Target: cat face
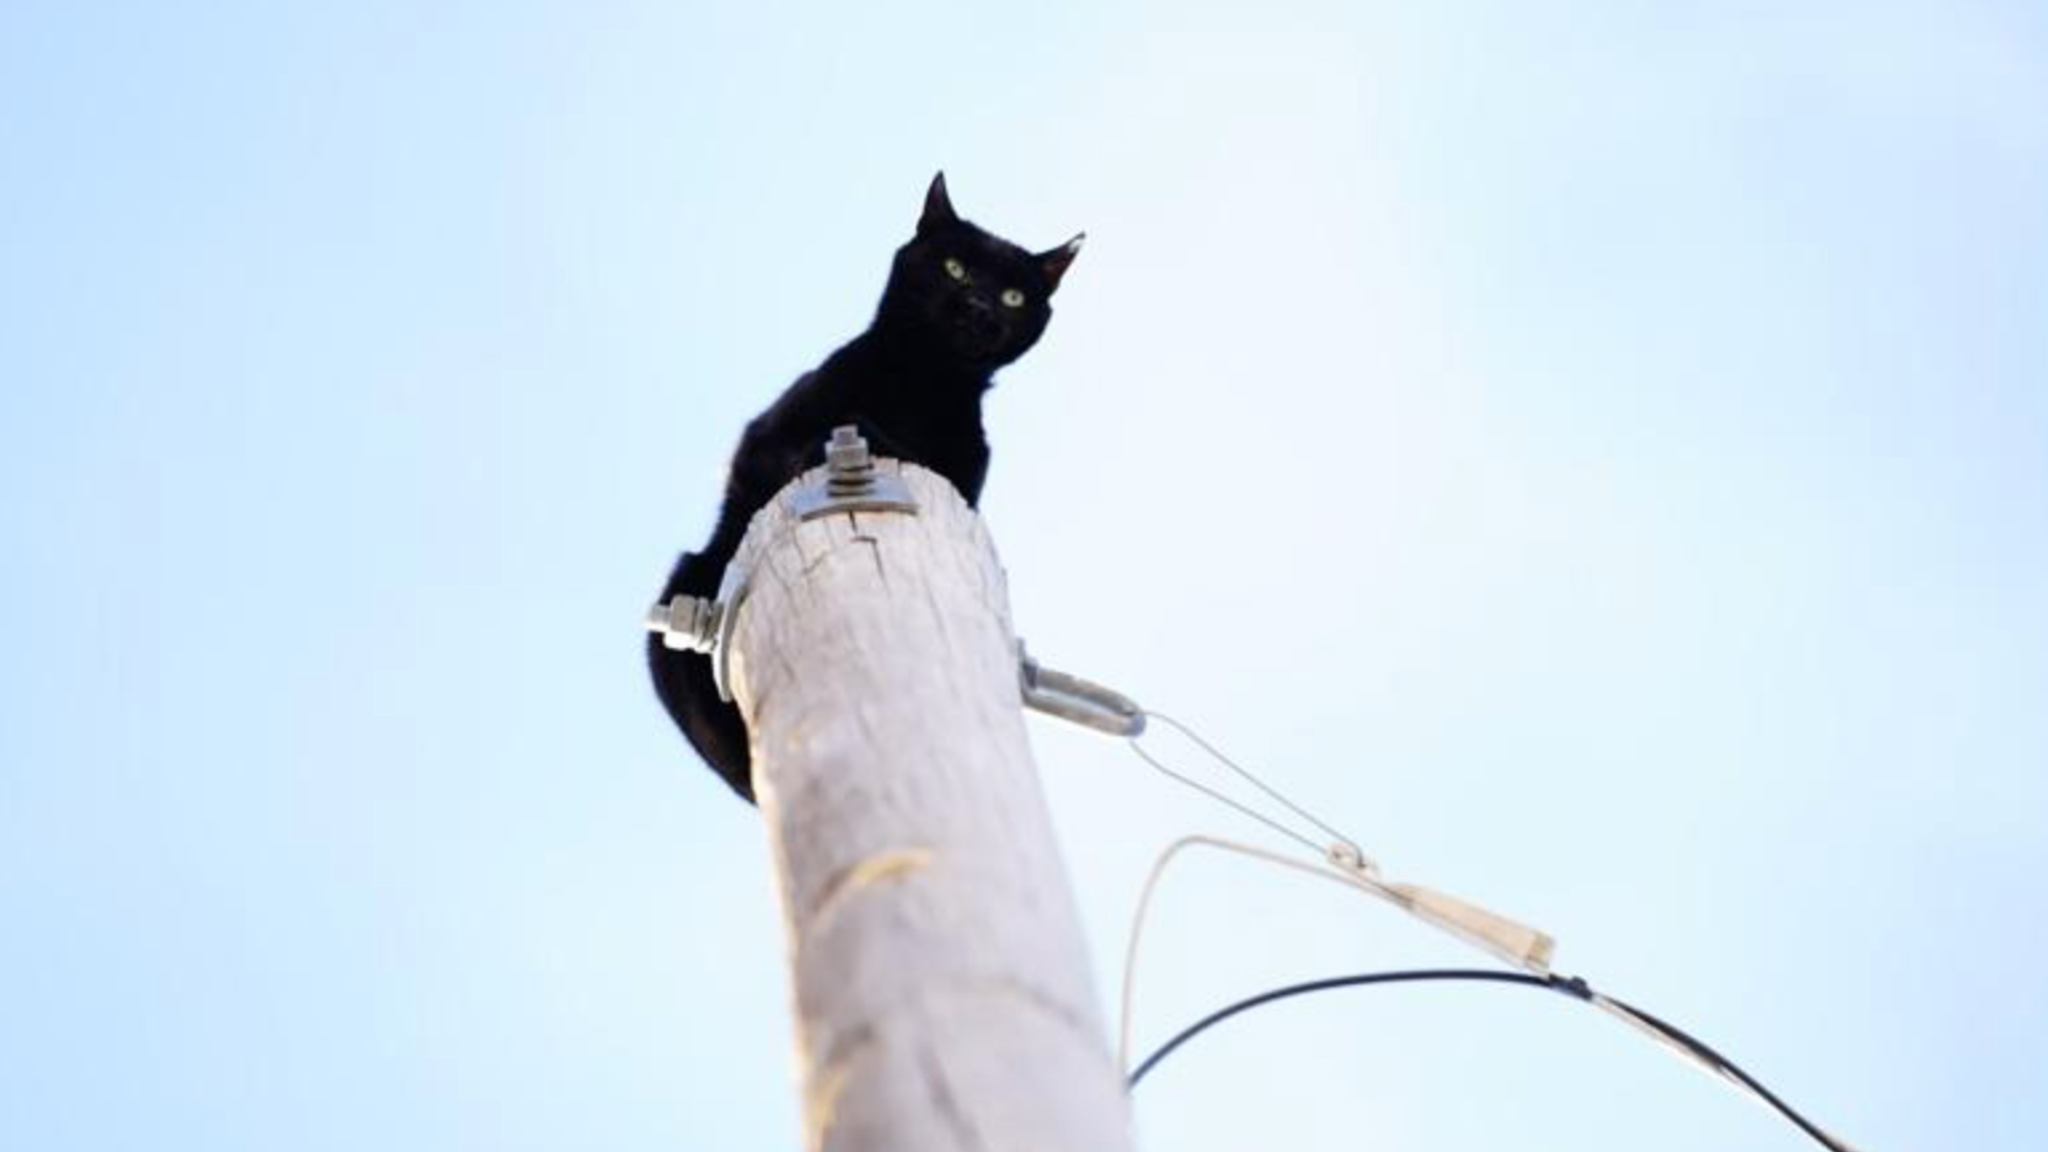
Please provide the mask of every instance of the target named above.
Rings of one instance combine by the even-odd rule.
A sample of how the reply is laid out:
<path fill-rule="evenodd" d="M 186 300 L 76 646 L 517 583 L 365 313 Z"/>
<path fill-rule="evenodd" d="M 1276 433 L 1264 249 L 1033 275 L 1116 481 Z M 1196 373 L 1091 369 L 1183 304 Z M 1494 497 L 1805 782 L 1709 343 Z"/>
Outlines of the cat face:
<path fill-rule="evenodd" d="M 954 213 L 941 172 L 931 183 L 915 236 L 897 252 L 879 318 L 933 354 L 965 368 L 991 370 L 1014 360 L 1039 339 L 1051 315 L 1050 298 L 1081 246 L 1081 235 L 1050 251 L 1035 255 L 966 221 Z"/>

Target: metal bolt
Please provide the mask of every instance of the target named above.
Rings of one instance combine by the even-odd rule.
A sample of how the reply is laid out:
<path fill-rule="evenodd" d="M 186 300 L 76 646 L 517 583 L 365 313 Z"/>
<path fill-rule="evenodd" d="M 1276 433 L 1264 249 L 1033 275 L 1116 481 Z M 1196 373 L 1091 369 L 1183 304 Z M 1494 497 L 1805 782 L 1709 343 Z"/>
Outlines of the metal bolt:
<path fill-rule="evenodd" d="M 827 486 L 829 494 L 835 497 L 866 496 L 873 491 L 876 472 L 868 445 L 853 425 L 843 425 L 835 428 L 826 446 Z"/>
<path fill-rule="evenodd" d="M 664 646 L 672 650 L 710 653 L 716 645 L 723 608 L 720 603 L 703 597 L 679 595 L 665 603 L 658 603 L 649 610 L 646 620 L 648 630 L 662 635 Z"/>
<path fill-rule="evenodd" d="M 825 445 L 825 475 L 821 483 L 807 483 L 796 493 L 789 506 L 800 520 L 810 520 L 836 513 L 865 512 L 916 513 L 916 502 L 905 482 L 896 474 L 879 470 L 866 442 L 853 425 L 836 426 Z"/>

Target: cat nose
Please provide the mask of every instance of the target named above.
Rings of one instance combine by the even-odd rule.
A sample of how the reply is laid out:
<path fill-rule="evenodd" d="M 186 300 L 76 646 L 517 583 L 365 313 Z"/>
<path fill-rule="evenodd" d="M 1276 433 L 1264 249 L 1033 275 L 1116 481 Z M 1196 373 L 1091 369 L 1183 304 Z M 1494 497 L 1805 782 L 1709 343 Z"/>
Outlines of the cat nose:
<path fill-rule="evenodd" d="M 988 300 L 977 295 L 966 299 L 962 319 L 964 327 L 977 337 L 988 338 L 998 335 L 1002 327 L 996 310 Z"/>

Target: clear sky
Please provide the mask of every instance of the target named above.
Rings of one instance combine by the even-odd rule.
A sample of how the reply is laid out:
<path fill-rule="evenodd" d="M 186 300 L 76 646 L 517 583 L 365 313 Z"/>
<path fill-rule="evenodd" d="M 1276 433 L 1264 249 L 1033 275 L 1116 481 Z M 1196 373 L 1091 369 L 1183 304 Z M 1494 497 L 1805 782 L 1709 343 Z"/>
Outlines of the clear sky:
<path fill-rule="evenodd" d="M 14 3 L 0 9 L 0 1139 L 7 1150 L 790 1149 L 798 1131 L 778 927 L 759 822 L 687 754 L 644 682 L 639 621 L 675 553 L 708 532 L 724 459 L 745 418 L 862 324 L 936 168 L 967 216 L 1035 248 L 1089 231 L 1046 339 L 990 397 L 995 463 L 984 508 L 1009 570 L 1019 628 L 1041 656 L 1186 719 L 1345 826 L 1396 875 L 1462 893 L 1555 933 L 1561 966 L 1690 1027 L 1868 1152 L 2048 1144 L 2048 453 L 2048 17 L 2039 3 L 831 4 Z M 1424 988 L 1344 993 L 1234 1022 L 1163 1066 L 1136 1101 L 1143 1145 L 1155 1150 L 1800 1149 L 1797 1133 L 1591 1012 L 1514 990 Z M 1282 979 L 1469 959 L 1419 926 L 1335 890 L 1205 860 L 1168 882 L 1138 1013 L 1142 1039 Z M 1168 789 L 1110 740 L 1032 724 L 1109 1003 L 1125 922 L 1150 853 L 1183 831 L 1257 832 Z"/>

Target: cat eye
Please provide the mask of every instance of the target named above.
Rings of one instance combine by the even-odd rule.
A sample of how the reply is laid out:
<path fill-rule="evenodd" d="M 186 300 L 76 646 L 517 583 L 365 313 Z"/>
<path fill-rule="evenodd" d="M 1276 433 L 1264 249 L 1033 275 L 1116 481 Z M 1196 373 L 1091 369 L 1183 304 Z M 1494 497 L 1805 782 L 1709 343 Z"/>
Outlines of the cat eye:
<path fill-rule="evenodd" d="M 947 258 L 944 263 L 945 272 L 954 280 L 963 282 L 966 278 L 966 270 L 964 266 L 957 258 Z"/>
<path fill-rule="evenodd" d="M 1021 290 L 1014 288 L 1007 288 L 1000 295 L 1001 303 L 1010 308 L 1021 308 L 1026 300 L 1024 294 Z"/>

